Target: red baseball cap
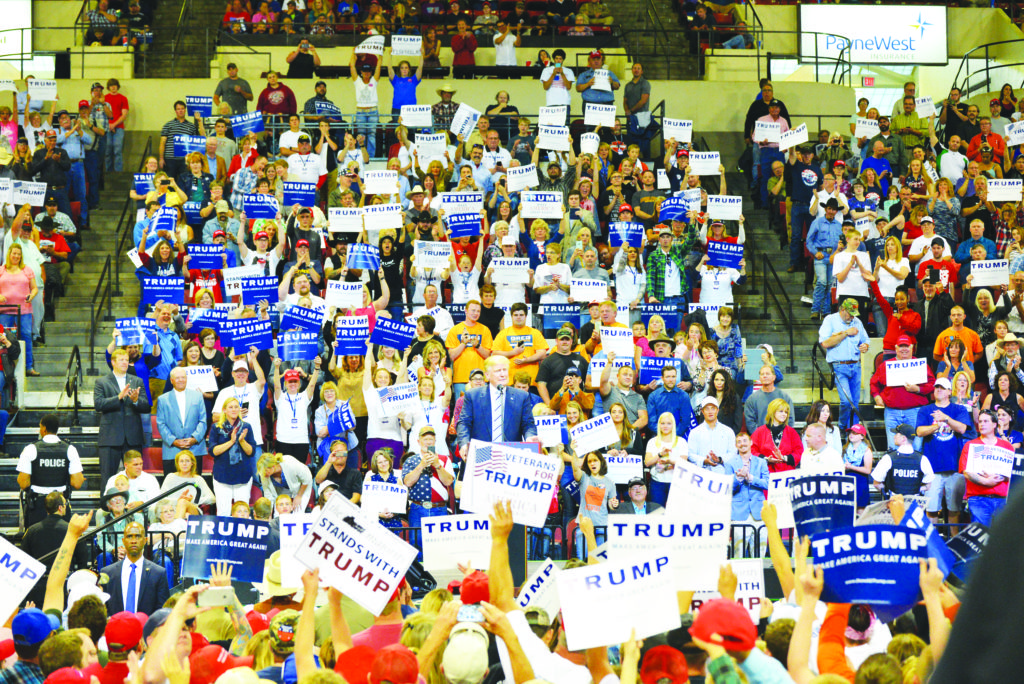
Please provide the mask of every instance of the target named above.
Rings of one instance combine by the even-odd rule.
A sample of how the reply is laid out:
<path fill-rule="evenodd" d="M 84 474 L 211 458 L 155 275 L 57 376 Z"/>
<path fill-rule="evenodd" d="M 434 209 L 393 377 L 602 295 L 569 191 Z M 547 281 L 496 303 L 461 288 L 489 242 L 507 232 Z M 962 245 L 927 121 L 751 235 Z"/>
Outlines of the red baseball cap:
<path fill-rule="evenodd" d="M 215 239 L 219 237 L 226 238 L 226 234 L 225 231 L 221 230 L 215 230 L 212 235 L 212 239 Z"/>
<path fill-rule="evenodd" d="M 333 670 L 342 675 L 346 682 L 366 682 L 377 652 L 373 648 L 364 645 L 352 647 L 338 656 Z"/>
<path fill-rule="evenodd" d="M 256 240 L 263 239 L 269 239 L 269 234 L 265 231 L 258 231 L 255 235 L 254 239 Z"/>
<path fill-rule="evenodd" d="M 254 656 L 237 657 L 219 646 L 211 645 L 202 648 L 190 655 L 189 662 L 191 671 L 190 684 L 208 684 L 215 681 L 220 675 L 229 670 L 239 667 L 252 667 Z"/>
<path fill-rule="evenodd" d="M 80 100 L 78 104 L 78 109 L 86 108 L 90 107 L 90 104 L 88 100 Z"/>
<path fill-rule="evenodd" d="M 104 635 L 109 651 L 122 653 L 134 649 L 142 639 L 143 627 L 134 613 L 123 611 L 110 617 L 105 628 Z"/>
<path fill-rule="evenodd" d="M 296 248 L 303 247 L 309 247 L 309 242 L 305 239 L 301 239 L 296 242 Z"/>
<path fill-rule="evenodd" d="M 650 649 L 645 655 L 639 673 L 639 677 L 642 684 L 657 684 L 666 679 L 673 684 L 685 684 L 688 680 L 688 670 L 686 658 L 682 652 L 670 646 L 662 645 Z"/>
<path fill-rule="evenodd" d="M 254 610 L 251 610 L 246 614 L 246 618 L 254 635 L 269 628 L 270 621 L 267 616 Z"/>
<path fill-rule="evenodd" d="M 84 674 L 81 670 L 73 667 L 66 667 L 53 671 L 45 680 L 45 684 L 90 684 L 90 678 Z"/>
<path fill-rule="evenodd" d="M 486 573 L 478 570 L 465 577 L 462 584 L 460 595 L 460 599 L 465 605 L 478 603 L 490 600 L 489 589 L 489 579 Z"/>
<path fill-rule="evenodd" d="M 419 666 L 417 658 L 410 649 L 399 644 L 393 644 L 380 649 L 374 659 L 369 674 L 369 684 L 381 684 L 385 682 L 392 684 L 416 684 L 419 678 Z"/>
<path fill-rule="evenodd" d="M 633 210 L 632 206 L 626 203 L 624 203 L 620 205 L 619 209 L 619 213 L 625 212 L 627 211 L 633 214 Z"/>
<path fill-rule="evenodd" d="M 284 382 L 293 381 L 291 380 L 300 381 L 302 380 L 301 374 L 298 370 L 294 369 L 289 369 L 283 374 L 283 378 Z"/>
<path fill-rule="evenodd" d="M 727 599 L 713 599 L 702 604 L 701 608 L 690 630 L 690 634 L 702 640 L 721 645 L 728 650 L 748 651 L 754 648 L 757 635 L 757 630 L 748 612 L 740 605 Z M 718 638 L 712 638 L 713 633 Z"/>
<path fill-rule="evenodd" d="M 898 337 L 895 343 L 895 346 L 912 346 L 914 343 L 913 339 L 907 335 L 902 335 Z"/>

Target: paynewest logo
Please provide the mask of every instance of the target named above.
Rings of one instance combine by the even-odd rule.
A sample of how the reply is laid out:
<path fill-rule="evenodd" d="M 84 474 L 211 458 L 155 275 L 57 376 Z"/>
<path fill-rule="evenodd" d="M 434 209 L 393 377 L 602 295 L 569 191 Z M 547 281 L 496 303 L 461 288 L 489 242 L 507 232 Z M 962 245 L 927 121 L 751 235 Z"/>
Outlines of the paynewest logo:
<path fill-rule="evenodd" d="M 892 33 L 884 34 L 880 33 L 867 38 L 859 38 L 852 41 L 843 37 L 830 35 L 825 38 L 826 48 L 840 50 L 850 48 L 854 51 L 865 51 L 871 53 L 911 52 L 918 49 L 916 42 L 923 40 L 925 30 L 933 24 L 925 19 L 919 12 L 916 21 L 910 23 L 906 26 L 911 30 L 906 33 Z"/>

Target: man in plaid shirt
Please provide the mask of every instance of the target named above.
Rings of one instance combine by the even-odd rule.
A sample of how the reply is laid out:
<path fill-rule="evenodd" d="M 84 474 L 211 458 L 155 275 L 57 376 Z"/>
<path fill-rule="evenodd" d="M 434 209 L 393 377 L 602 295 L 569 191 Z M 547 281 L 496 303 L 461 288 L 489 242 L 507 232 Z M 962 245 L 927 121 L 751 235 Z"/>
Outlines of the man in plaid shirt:
<path fill-rule="evenodd" d="M 250 194 L 255 189 L 259 177 L 267 164 L 267 158 L 259 155 L 250 167 L 240 169 L 233 178 L 233 187 L 231 195 L 231 206 L 237 211 L 243 210 L 243 199 L 246 194 Z"/>
<path fill-rule="evenodd" d="M 672 304 L 678 307 L 686 307 L 689 288 L 685 271 L 685 261 L 694 237 L 688 233 L 688 238 L 680 242 L 673 242 L 674 235 L 670 228 L 663 226 L 659 233 L 658 247 L 651 253 L 646 262 L 648 293 L 650 302 Z"/>

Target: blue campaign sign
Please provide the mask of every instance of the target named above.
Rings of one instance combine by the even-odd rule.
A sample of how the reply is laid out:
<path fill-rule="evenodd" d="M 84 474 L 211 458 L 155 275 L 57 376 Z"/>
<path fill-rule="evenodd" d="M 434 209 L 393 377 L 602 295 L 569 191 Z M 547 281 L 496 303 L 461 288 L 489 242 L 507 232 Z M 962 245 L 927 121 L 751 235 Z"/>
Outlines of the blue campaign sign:
<path fill-rule="evenodd" d="M 249 113 L 230 117 L 229 120 L 236 139 L 252 133 L 259 133 L 265 130 L 262 112 L 257 111 Z"/>
<path fill-rule="evenodd" d="M 658 314 L 663 320 L 667 330 L 678 330 L 681 324 L 684 311 L 678 307 L 673 305 L 657 303 L 657 304 L 640 304 L 641 319 L 645 325 L 649 327 L 651 317 Z"/>
<path fill-rule="evenodd" d="M 643 224 L 632 222 L 620 222 L 612 223 L 609 230 L 610 241 L 611 247 L 621 247 L 624 243 L 636 248 L 641 248 L 644 232 L 644 228 Z"/>
<path fill-rule="evenodd" d="M 178 217 L 178 213 L 176 207 L 162 207 L 156 211 L 151 222 L 151 233 L 154 234 L 160 231 L 167 231 L 173 234 L 176 232 Z"/>
<path fill-rule="evenodd" d="M 364 356 L 366 352 L 366 344 L 370 334 L 368 316 L 348 316 L 335 319 L 335 353 L 339 356 L 351 355 Z"/>
<path fill-rule="evenodd" d="M 578 328 L 581 327 L 582 318 L 584 314 L 579 304 L 548 304 L 540 306 L 540 312 L 543 316 L 544 328 L 548 330 L 555 329 L 567 322 L 571 323 Z"/>
<path fill-rule="evenodd" d="M 201 244 L 191 243 L 187 246 L 188 250 L 189 260 L 189 269 L 222 269 L 224 266 L 224 259 L 225 249 L 223 245 L 213 244 Z"/>
<path fill-rule="evenodd" d="M 327 425 L 330 437 L 337 438 L 344 436 L 346 433 L 355 428 L 355 419 L 351 409 L 349 400 L 340 403 L 336 409 L 328 415 Z"/>
<path fill-rule="evenodd" d="M 341 116 L 342 112 L 334 103 L 327 100 L 316 99 L 314 102 L 315 114 L 319 116 Z"/>
<path fill-rule="evenodd" d="M 282 314 L 280 322 L 280 330 L 287 331 L 297 329 L 307 331 L 319 332 L 322 327 L 324 314 L 322 310 L 316 309 L 310 309 L 296 305 L 291 306 Z"/>
<path fill-rule="evenodd" d="M 660 221 L 665 222 L 675 220 L 682 221 L 686 221 L 687 217 L 688 205 L 685 199 L 681 197 L 671 197 L 663 200 L 660 206 L 658 217 Z"/>
<path fill-rule="evenodd" d="M 478 214 L 455 214 L 445 216 L 445 221 L 451 233 L 451 238 L 470 237 L 476 237 L 480 235 L 482 231 L 482 217 Z"/>
<path fill-rule="evenodd" d="M 200 212 L 201 212 L 202 206 L 200 202 L 190 202 L 192 201 L 182 204 L 182 208 L 185 214 L 186 222 L 192 225 L 196 225 L 202 223 L 204 220 Z"/>
<path fill-rule="evenodd" d="M 955 561 L 952 570 L 952 575 L 965 584 L 969 579 L 974 562 L 981 554 L 987 544 L 989 536 L 988 529 L 979 523 L 971 523 L 947 543 L 947 547 L 954 557 Z"/>
<path fill-rule="evenodd" d="M 183 277 L 168 277 L 142 276 L 143 301 L 148 304 L 154 304 L 159 301 L 181 305 L 184 305 L 185 282 Z"/>
<path fill-rule="evenodd" d="M 156 319 L 132 317 L 115 320 L 115 329 L 119 331 L 118 346 L 130 346 L 156 343 Z"/>
<path fill-rule="evenodd" d="M 283 361 L 304 360 L 312 360 L 318 355 L 319 331 L 286 331 L 280 335 L 278 343 L 278 355 Z"/>
<path fill-rule="evenodd" d="M 244 350 L 254 347 L 258 350 L 271 350 L 274 345 L 272 322 L 268 320 L 261 321 L 255 318 L 246 318 L 242 319 L 226 319 L 221 327 L 221 340 L 224 348 L 233 347 Z"/>
<path fill-rule="evenodd" d="M 276 218 L 280 210 L 279 205 L 275 196 L 267 194 L 249 194 L 243 196 L 243 209 L 248 219 L 272 219 Z"/>
<path fill-rule="evenodd" d="M 712 266 L 739 269 L 740 262 L 743 258 L 744 249 L 743 245 L 715 240 L 708 240 L 707 251 L 709 259 L 708 263 Z"/>
<path fill-rule="evenodd" d="M 639 384 L 646 385 L 661 379 L 662 368 L 667 365 L 673 366 L 681 372 L 682 359 L 670 358 L 650 357 L 642 356 L 640 359 Z"/>
<path fill-rule="evenodd" d="M 358 243 L 356 244 L 350 244 L 347 251 L 346 264 L 347 268 L 352 269 L 368 269 L 376 272 L 380 267 L 380 256 L 378 247 L 371 245 Z"/>
<path fill-rule="evenodd" d="M 201 136 L 191 136 L 175 135 L 173 141 L 173 155 L 176 157 L 184 157 L 193 152 L 205 153 L 206 139 Z"/>
<path fill-rule="evenodd" d="M 820 600 L 830 603 L 860 603 L 875 606 L 891 606 L 903 612 L 919 600 L 919 560 L 927 557 L 927 540 L 922 532 L 892 525 L 865 525 L 856 527 L 848 526 L 814 535 L 811 544 L 815 565 L 823 568 L 825 586 Z"/>
<path fill-rule="evenodd" d="M 916 501 L 911 501 L 899 525 L 922 532 L 925 536 L 927 541 L 927 556 L 936 559 L 939 568 L 946 577 L 955 565 L 956 559 L 928 517 L 923 507 Z"/>
<path fill-rule="evenodd" d="M 246 582 L 261 582 L 263 578 L 263 567 L 270 537 L 269 523 L 256 520 L 214 516 L 190 516 L 187 522 L 182 567 L 182 576 L 200 579 L 209 579 L 211 575 L 211 565 L 222 561 L 232 568 L 232 580 Z"/>
<path fill-rule="evenodd" d="M 799 537 L 815 535 L 829 530 L 853 525 L 856 506 L 856 483 L 854 477 L 841 475 L 808 475 L 796 478 L 790 488 L 794 519 Z"/>
<path fill-rule="evenodd" d="M 316 203 L 316 184 L 312 183 L 285 181 L 283 184 L 283 206 L 290 207 L 297 204 L 303 207 L 313 207 Z"/>
<path fill-rule="evenodd" d="M 197 112 L 203 119 L 212 116 L 213 100 L 212 96 L 186 96 L 185 101 L 189 117 L 194 117 Z"/>
<path fill-rule="evenodd" d="M 276 277 L 272 276 L 266 277 L 255 277 L 242 279 L 242 303 L 247 306 L 258 305 L 260 301 L 267 300 L 269 304 L 279 301 L 278 290 L 279 283 Z"/>
<path fill-rule="evenodd" d="M 450 304 L 445 307 L 451 317 L 454 324 L 463 323 L 466 319 L 466 312 L 465 314 L 466 304 Z M 431 315 L 431 311 L 425 311 L 426 314 Z"/>
<path fill-rule="evenodd" d="M 393 348 L 399 351 L 407 349 L 416 333 L 416 325 L 387 318 L 377 318 L 375 325 L 370 337 L 370 343 Z"/>
<path fill-rule="evenodd" d="M 135 173 L 133 176 L 134 188 L 136 193 L 139 194 L 144 195 L 154 189 L 152 181 L 155 174 L 151 173 Z"/>
<path fill-rule="evenodd" d="M 205 328 L 210 328 L 219 334 L 221 326 L 227 318 L 228 311 L 225 309 L 209 308 L 211 309 L 193 307 L 189 311 L 188 319 L 191 324 L 191 332 L 198 332 Z"/>
<path fill-rule="evenodd" d="M 1011 477 L 1009 483 L 1009 493 L 1014 492 L 1017 487 L 1024 481 L 1024 454 L 1014 454 L 1014 461 L 1011 467 Z"/>

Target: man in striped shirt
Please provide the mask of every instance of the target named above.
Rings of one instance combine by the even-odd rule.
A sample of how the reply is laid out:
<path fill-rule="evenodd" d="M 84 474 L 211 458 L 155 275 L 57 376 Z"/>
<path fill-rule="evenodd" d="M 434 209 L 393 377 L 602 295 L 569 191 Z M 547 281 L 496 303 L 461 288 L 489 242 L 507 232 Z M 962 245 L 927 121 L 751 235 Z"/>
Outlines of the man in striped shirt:
<path fill-rule="evenodd" d="M 160 166 L 171 178 L 177 178 L 185 169 L 184 158 L 174 156 L 174 142 L 175 136 L 206 136 L 202 119 L 197 112 L 194 121 L 187 120 L 187 108 L 185 103 L 181 100 L 174 102 L 175 118 L 165 124 L 161 131 L 159 156 Z"/>

